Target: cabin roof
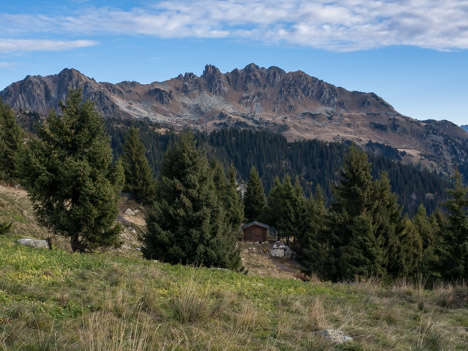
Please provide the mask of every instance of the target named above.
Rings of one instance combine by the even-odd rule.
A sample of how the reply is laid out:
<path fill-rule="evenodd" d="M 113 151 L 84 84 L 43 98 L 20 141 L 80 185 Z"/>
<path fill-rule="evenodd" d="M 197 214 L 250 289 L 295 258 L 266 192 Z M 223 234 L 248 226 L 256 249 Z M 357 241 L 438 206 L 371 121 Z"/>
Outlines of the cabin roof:
<path fill-rule="evenodd" d="M 268 230 L 269 228 L 269 226 L 263 223 L 256 221 L 255 221 L 248 223 L 241 227 L 242 230 L 246 229 L 253 226 L 258 226 Z"/>

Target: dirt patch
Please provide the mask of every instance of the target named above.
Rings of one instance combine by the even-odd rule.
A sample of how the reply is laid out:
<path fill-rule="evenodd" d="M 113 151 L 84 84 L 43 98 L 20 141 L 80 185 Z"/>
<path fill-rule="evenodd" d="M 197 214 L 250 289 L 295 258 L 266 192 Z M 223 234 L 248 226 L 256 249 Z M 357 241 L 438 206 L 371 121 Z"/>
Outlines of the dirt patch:
<path fill-rule="evenodd" d="M 285 258 L 276 258 L 270 256 L 270 248 L 274 242 L 258 244 L 254 243 L 240 242 L 242 261 L 246 269 L 248 269 L 249 274 L 255 275 L 263 277 L 270 276 L 268 277 L 289 278 L 298 279 L 301 275 L 300 265 L 296 261 Z"/>

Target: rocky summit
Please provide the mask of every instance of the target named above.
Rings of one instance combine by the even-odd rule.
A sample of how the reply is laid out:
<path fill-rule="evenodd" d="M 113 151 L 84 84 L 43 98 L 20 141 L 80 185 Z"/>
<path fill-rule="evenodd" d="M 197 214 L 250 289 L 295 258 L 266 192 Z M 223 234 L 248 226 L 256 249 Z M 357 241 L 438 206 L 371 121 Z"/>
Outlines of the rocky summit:
<path fill-rule="evenodd" d="M 94 101 L 98 112 L 107 118 L 146 118 L 159 123 L 163 126 L 180 128 L 187 126 L 208 132 L 220 128 L 233 127 L 261 129 L 284 134 L 289 140 L 308 139 L 318 139 L 326 141 L 352 141 L 360 145 L 376 142 L 388 145 L 399 150 L 404 162 L 422 165 L 431 169 L 450 172 L 454 165 L 468 161 L 468 133 L 449 121 L 419 121 L 399 114 L 391 105 L 375 94 L 351 91 L 333 85 L 308 75 L 301 71 L 287 72 L 277 67 L 264 68 L 250 63 L 243 69 L 222 73 L 215 66 L 207 65 L 200 77 L 192 73 L 186 73 L 168 81 L 145 84 L 126 81 L 116 84 L 97 82 L 74 69 L 65 69 L 55 76 L 28 76 L 23 80 L 12 84 L 0 93 L 2 100 L 17 111 L 34 111 L 44 115 L 58 108 L 58 102 L 65 99 L 69 88 L 81 88 L 85 99 Z"/>

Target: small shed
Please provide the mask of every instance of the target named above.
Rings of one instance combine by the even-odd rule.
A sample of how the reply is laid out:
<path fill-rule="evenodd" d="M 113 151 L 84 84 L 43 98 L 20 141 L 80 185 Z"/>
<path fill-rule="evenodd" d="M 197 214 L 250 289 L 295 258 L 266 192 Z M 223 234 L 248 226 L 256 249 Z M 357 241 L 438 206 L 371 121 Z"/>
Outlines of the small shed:
<path fill-rule="evenodd" d="M 244 235 L 244 241 L 257 242 L 263 242 L 267 241 L 268 233 L 269 226 L 265 224 L 255 221 L 250 223 L 243 225 L 242 228 Z"/>

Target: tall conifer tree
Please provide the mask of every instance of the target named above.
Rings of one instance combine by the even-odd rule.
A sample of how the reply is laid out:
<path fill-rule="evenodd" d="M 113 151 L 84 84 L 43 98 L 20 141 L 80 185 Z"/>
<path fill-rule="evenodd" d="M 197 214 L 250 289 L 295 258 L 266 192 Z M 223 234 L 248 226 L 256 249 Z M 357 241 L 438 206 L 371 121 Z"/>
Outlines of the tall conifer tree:
<path fill-rule="evenodd" d="M 240 194 L 237 190 L 236 171 L 235 167 L 231 164 L 228 172 L 227 179 L 226 189 L 225 193 L 224 204 L 226 211 L 226 220 L 230 227 L 231 227 L 231 231 L 237 235 L 239 232 L 241 223 L 242 223 L 244 215 L 244 206 Z"/>
<path fill-rule="evenodd" d="M 250 169 L 249 179 L 244 199 L 244 215 L 246 222 L 257 221 L 263 220 L 265 204 L 266 203 L 264 189 L 261 180 L 255 167 L 252 166 L 251 171 Z"/>
<path fill-rule="evenodd" d="M 117 244 L 121 226 L 114 222 L 118 213 L 118 204 L 124 180 L 123 170 L 121 164 L 114 165 L 109 140 L 104 130 L 102 117 L 95 112 L 93 104 L 88 101 L 82 102 L 81 91 L 70 90 L 66 101 L 59 104 L 64 115 L 57 115 L 52 111 L 49 115 L 45 124 L 39 128 L 38 134 L 39 138 L 31 141 L 22 161 L 22 178 L 31 198 L 38 221 L 57 234 L 70 237 L 73 251 L 92 250 L 100 246 L 108 246 Z"/>
<path fill-rule="evenodd" d="M 460 172 L 457 169 L 454 179 L 453 187 L 447 191 L 450 197 L 443 205 L 447 212 L 447 222 L 442 228 L 442 237 L 443 241 L 440 247 L 441 264 L 440 269 L 442 275 L 445 279 L 452 280 L 461 280 L 468 281 L 468 200 L 467 196 L 468 192 L 468 187 L 464 186 Z"/>
<path fill-rule="evenodd" d="M 417 214 L 413 217 L 412 222 L 415 228 L 418 232 L 421 239 L 422 256 L 418 271 L 423 277 L 425 279 L 435 275 L 436 266 L 435 265 L 437 261 L 436 251 L 436 234 L 438 231 L 438 224 L 432 215 L 430 218 L 427 217 L 426 210 L 422 203 L 418 208 Z"/>
<path fill-rule="evenodd" d="M 237 238 L 231 231 L 226 221 L 226 215 L 222 199 L 215 187 L 212 170 L 205 155 L 196 149 L 196 144 L 192 132 L 184 131 L 179 140 L 165 155 L 156 189 L 157 195 L 153 208 L 147 218 L 147 231 L 143 238 L 144 243 L 143 250 L 145 257 L 172 263 L 199 264 L 236 269 L 240 268 L 240 256 L 236 246 Z"/>
<path fill-rule="evenodd" d="M 137 201 L 144 204 L 148 204 L 154 201 L 155 191 L 155 183 L 151 169 L 145 156 L 145 151 L 144 146 L 138 135 L 138 131 L 134 127 L 129 130 L 123 146 L 123 153 L 121 158 L 125 176 L 125 182 L 124 191 L 131 193 Z"/>
<path fill-rule="evenodd" d="M 18 125 L 15 117 L 11 108 L 4 104 L 0 98 L 0 179 L 8 181 L 15 181 L 19 180 L 18 163 L 19 155 L 23 147 L 23 143 L 24 133 Z"/>

